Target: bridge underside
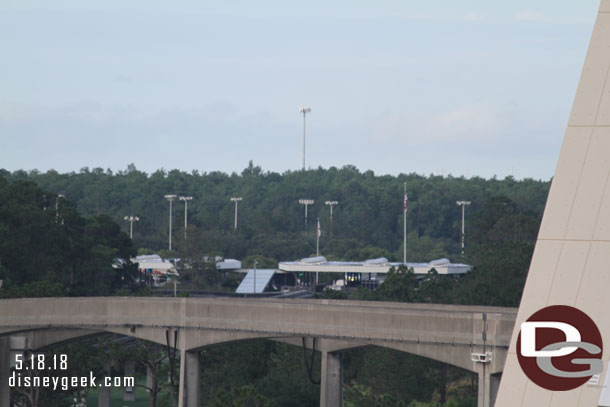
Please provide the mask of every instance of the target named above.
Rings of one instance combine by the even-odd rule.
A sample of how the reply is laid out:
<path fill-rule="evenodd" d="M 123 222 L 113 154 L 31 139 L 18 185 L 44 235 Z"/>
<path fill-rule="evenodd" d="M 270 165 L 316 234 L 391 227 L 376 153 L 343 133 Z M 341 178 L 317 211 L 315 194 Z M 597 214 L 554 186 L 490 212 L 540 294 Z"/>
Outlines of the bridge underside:
<path fill-rule="evenodd" d="M 480 407 L 490 407 L 492 398 L 493 376 L 502 370 L 516 313 L 514 309 L 394 303 L 316 300 L 272 300 L 161 298 L 69 298 L 0 300 L 0 335 L 26 336 L 31 349 L 41 349 L 91 335 L 110 333 L 137 338 L 180 350 L 181 359 L 180 406 L 198 404 L 198 352 L 202 349 L 228 343 L 259 338 L 275 340 L 301 345 L 303 338 L 314 338 L 322 357 L 321 406 L 342 406 L 341 384 L 342 366 L 341 351 L 369 345 L 378 346 L 411 353 L 453 365 L 478 374 L 480 379 Z"/>
<path fill-rule="evenodd" d="M 196 333 L 197 339 L 197 346 L 189 346 L 183 350 L 191 352 L 202 350 L 206 348 L 228 344 L 234 342 L 256 339 L 267 339 L 302 347 L 305 338 L 305 346 L 310 349 L 314 348 L 312 339 L 317 338 L 315 350 L 329 352 L 341 352 L 367 346 L 377 346 L 405 352 L 435 360 L 477 373 L 480 363 L 473 363 L 471 356 L 474 353 L 483 354 L 487 352 L 493 354 L 493 362 L 486 365 L 490 374 L 501 373 L 507 351 L 505 347 L 440 343 L 439 344 L 381 340 L 366 340 L 332 339 L 313 336 L 292 336 L 284 335 L 278 336 L 267 333 L 216 331 L 202 331 Z M 171 345 L 182 350 L 182 337 L 184 333 L 178 329 L 169 327 L 167 328 L 143 328 L 139 329 L 125 328 L 110 328 L 103 330 L 98 330 L 71 328 L 53 328 L 17 331 L 3 334 L 6 336 L 16 336 L 25 338 L 27 349 L 34 351 L 42 351 L 97 335 L 110 334 L 122 335 L 156 343 L 160 345 L 168 345 L 168 337 Z M 173 343 L 174 333 L 178 331 L 178 343 Z M 193 344 L 193 339 L 185 341 Z"/>
<path fill-rule="evenodd" d="M 69 343 L 100 335 L 113 334 L 131 337 L 181 349 L 185 361 L 182 373 L 185 377 L 184 406 L 198 406 L 200 397 L 199 377 L 194 375 L 194 370 L 199 371 L 199 361 L 198 352 L 203 349 L 251 339 L 266 339 L 309 348 L 320 352 L 322 361 L 320 406 L 341 406 L 343 397 L 342 392 L 342 352 L 367 346 L 377 346 L 409 353 L 425 357 L 462 368 L 478 374 L 480 393 L 480 407 L 492 406 L 499 377 L 508 349 L 500 347 L 438 343 L 439 344 L 381 340 L 355 340 L 289 336 L 275 336 L 268 333 L 199 330 L 188 334 L 183 330 L 169 327 L 164 328 L 139 327 L 108 328 L 101 330 L 56 327 L 52 328 L 6 332 L 3 337 L 5 341 L 11 335 L 23 338 L 27 350 L 36 351 L 48 350 Z M 485 354 L 486 352 L 493 355 L 492 364 L 472 363 L 471 357 L 473 353 Z M 191 347 L 183 348 L 187 342 Z M 173 343 L 176 337 L 178 343 Z"/>

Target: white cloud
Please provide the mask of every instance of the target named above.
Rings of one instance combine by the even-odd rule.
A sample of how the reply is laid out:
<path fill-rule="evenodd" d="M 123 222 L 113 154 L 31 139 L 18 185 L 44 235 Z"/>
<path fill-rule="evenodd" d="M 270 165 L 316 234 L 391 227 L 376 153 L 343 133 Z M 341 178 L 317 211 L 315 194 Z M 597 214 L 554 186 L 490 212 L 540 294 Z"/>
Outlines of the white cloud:
<path fill-rule="evenodd" d="M 439 140 L 446 139 L 459 139 L 463 141 L 471 141 L 490 140 L 497 139 L 503 131 L 505 121 L 501 112 L 496 107 L 486 103 L 463 106 L 449 112 L 440 114 L 433 117 L 425 124 L 426 134 L 431 138 Z"/>
<path fill-rule="evenodd" d="M 529 10 L 522 10 L 514 17 L 519 21 L 534 22 L 549 21 L 550 17 L 541 12 Z"/>
<path fill-rule="evenodd" d="M 486 20 L 486 17 L 482 15 L 477 13 L 472 12 L 463 16 L 463 20 L 467 22 L 477 22 Z"/>

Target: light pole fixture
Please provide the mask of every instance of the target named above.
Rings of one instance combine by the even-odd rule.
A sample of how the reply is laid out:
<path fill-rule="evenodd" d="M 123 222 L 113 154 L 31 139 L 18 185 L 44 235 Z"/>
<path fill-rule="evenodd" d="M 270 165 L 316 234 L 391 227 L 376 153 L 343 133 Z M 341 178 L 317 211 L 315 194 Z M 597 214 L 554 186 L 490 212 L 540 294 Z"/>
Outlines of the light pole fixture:
<path fill-rule="evenodd" d="M 170 204 L 169 209 L 169 249 L 171 252 L 172 248 L 172 208 L 173 200 L 178 196 L 173 194 L 169 194 L 164 196 L 164 198 L 168 200 Z"/>
<path fill-rule="evenodd" d="M 238 202 L 242 200 L 242 197 L 231 197 L 231 202 L 232 200 L 235 204 L 234 224 L 234 229 L 237 229 L 238 210 Z"/>
<path fill-rule="evenodd" d="M 464 245 L 465 225 L 465 207 L 466 205 L 470 205 L 472 203 L 469 201 L 456 201 L 457 205 L 462 207 L 462 215 L 461 236 L 461 254 L 463 258 L 464 252 Z"/>
<path fill-rule="evenodd" d="M 133 239 L 133 223 L 140 220 L 139 219 L 137 216 L 129 215 L 131 216 L 125 216 L 124 219 L 125 221 L 129 221 L 130 223 L 130 239 Z"/>
<path fill-rule="evenodd" d="M 299 199 L 299 203 L 305 205 L 305 227 L 307 227 L 308 209 L 308 205 L 313 205 L 315 201 L 310 199 Z"/>
<path fill-rule="evenodd" d="M 302 162 L 302 166 L 303 172 L 305 169 L 305 157 L 306 145 L 305 141 L 306 129 L 306 114 L 311 112 L 311 108 L 309 107 L 299 107 L 299 112 L 303 114 L 303 145 Z"/>
<path fill-rule="evenodd" d="M 180 196 L 179 199 L 185 203 L 185 213 L 184 222 L 185 220 L 184 229 L 184 237 L 186 241 L 187 235 L 187 219 L 188 213 L 187 215 L 188 207 L 188 201 L 192 200 L 194 198 L 191 196 Z"/>
<path fill-rule="evenodd" d="M 333 227 L 332 229 L 333 221 L 333 206 L 338 204 L 338 201 L 327 201 L 324 203 L 330 207 L 330 236 L 332 236 L 332 235 Z"/>

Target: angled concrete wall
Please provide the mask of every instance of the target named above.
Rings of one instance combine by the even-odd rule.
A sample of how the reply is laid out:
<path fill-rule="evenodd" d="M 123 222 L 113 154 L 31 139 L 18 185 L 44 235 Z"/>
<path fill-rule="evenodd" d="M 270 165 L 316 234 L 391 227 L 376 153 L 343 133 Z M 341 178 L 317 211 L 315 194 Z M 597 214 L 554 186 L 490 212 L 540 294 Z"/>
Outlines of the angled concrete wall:
<path fill-rule="evenodd" d="M 496 407 L 554 407 L 597 406 L 605 374 L 601 378 L 599 385 L 585 385 L 571 391 L 559 392 L 548 391 L 529 381 L 520 368 L 515 351 L 520 324 L 536 311 L 546 306 L 560 304 L 574 306 L 588 314 L 597 324 L 607 344 L 610 337 L 610 318 L 606 317 L 610 302 L 610 193 L 610 1 L 604 0 L 601 4 L 593 32 L 547 203 L 516 323 L 498 396 Z M 605 372 L 608 367 L 608 357 L 606 349 L 603 356 Z"/>

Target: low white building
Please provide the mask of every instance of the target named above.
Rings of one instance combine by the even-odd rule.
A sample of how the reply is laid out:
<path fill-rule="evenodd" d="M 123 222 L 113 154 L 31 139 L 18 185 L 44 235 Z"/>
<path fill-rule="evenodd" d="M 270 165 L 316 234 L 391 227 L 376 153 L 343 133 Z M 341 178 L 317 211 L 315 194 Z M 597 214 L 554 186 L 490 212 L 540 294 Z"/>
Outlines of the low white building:
<path fill-rule="evenodd" d="M 318 257 L 304 258 L 299 261 L 287 262 L 280 262 L 278 269 L 282 272 L 311 273 L 343 273 L 346 284 L 365 282 L 371 282 L 373 287 L 384 281 L 387 274 L 392 267 L 397 268 L 405 263 L 397 262 L 390 262 L 385 258 L 370 259 L 362 262 L 348 261 L 329 261 L 323 256 Z M 461 275 L 471 271 L 471 266 L 466 264 L 458 263 L 452 263 L 447 259 L 439 259 L 426 263 L 406 263 L 406 267 L 413 270 L 417 277 L 423 278 L 433 269 L 440 275 Z"/>
<path fill-rule="evenodd" d="M 137 263 L 140 273 L 152 278 L 153 286 L 159 287 L 165 284 L 169 278 L 174 278 L 179 276 L 178 272 L 174 263 L 168 259 L 163 259 L 157 255 L 142 255 L 132 259 L 132 262 Z"/>
<path fill-rule="evenodd" d="M 279 269 L 286 272 L 352 273 L 356 273 L 376 275 L 381 274 L 387 274 L 392 267 L 397 268 L 405 263 L 394 262 L 390 262 L 385 258 L 372 259 L 361 262 L 349 261 L 328 261 L 324 256 L 319 257 L 305 258 L 299 261 L 287 262 L 279 262 Z M 425 263 L 406 263 L 407 268 L 412 268 L 416 275 L 424 275 L 428 274 L 430 270 L 435 269 L 438 274 L 445 275 L 465 274 L 470 271 L 471 267 L 470 265 L 458 263 L 452 263 L 447 259 L 440 259 Z"/>

